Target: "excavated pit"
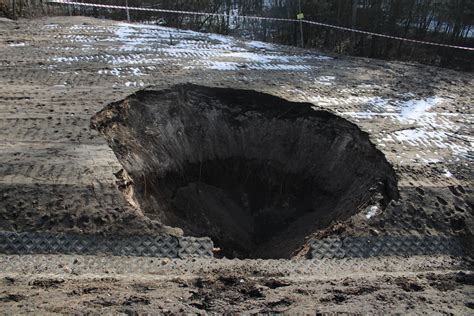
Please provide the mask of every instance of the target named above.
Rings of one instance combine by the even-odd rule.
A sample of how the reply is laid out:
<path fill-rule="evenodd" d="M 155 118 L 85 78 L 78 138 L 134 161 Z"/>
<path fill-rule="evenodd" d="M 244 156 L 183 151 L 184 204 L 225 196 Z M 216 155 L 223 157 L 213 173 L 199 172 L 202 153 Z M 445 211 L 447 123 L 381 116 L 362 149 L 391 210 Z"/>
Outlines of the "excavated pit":
<path fill-rule="evenodd" d="M 398 198 L 397 181 L 392 167 L 370 141 L 368 135 L 347 120 L 327 112 L 313 109 L 312 104 L 291 102 L 274 96 L 253 91 L 224 88 L 214 88 L 186 84 L 159 91 L 140 91 L 121 101 L 109 105 L 92 119 L 92 125 L 103 134 L 131 179 L 129 183 L 135 200 L 146 215 L 167 225 L 180 228 L 189 236 L 210 236 L 226 257 L 253 258 L 289 258 L 305 243 L 305 237 L 329 226 L 332 222 L 344 220 L 373 204 L 383 209 L 390 200 Z"/>

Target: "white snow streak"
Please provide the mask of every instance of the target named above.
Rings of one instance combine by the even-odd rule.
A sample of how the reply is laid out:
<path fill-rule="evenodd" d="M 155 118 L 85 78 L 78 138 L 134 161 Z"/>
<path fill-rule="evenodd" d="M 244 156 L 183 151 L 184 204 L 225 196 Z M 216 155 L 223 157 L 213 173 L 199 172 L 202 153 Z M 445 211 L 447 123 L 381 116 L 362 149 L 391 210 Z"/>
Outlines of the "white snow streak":
<path fill-rule="evenodd" d="M 402 104 L 402 109 L 399 117 L 403 120 L 416 120 L 420 118 L 425 115 L 426 115 L 426 111 L 430 109 L 443 101 L 443 99 L 435 96 L 436 97 L 431 97 L 426 99 L 416 100 L 410 100 Z"/>

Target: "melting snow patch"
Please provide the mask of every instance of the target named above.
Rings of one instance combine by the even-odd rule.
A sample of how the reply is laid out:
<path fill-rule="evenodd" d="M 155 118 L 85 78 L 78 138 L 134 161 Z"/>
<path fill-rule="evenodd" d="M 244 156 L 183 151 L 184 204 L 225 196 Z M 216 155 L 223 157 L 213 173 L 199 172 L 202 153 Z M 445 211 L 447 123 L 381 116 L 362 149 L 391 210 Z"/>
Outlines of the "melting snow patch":
<path fill-rule="evenodd" d="M 430 98 L 418 100 L 410 100 L 406 102 L 402 103 L 402 109 L 400 115 L 401 120 L 416 120 L 420 118 L 425 115 L 426 115 L 426 111 L 435 106 L 443 101 L 443 99 L 439 97 L 430 97 Z"/>
<path fill-rule="evenodd" d="M 265 63 L 269 62 L 269 59 L 262 55 L 257 54 L 248 52 L 233 52 L 231 53 L 223 55 L 226 57 L 230 57 L 237 58 L 246 59 L 250 61 L 255 62 Z"/>
<path fill-rule="evenodd" d="M 356 96 L 350 95 L 346 97 L 332 97 L 317 95 L 310 100 L 315 103 L 321 106 L 328 106 L 351 105 L 349 106 L 366 104 L 371 105 L 377 107 L 382 107 L 387 105 L 389 100 L 378 97 L 366 96 Z M 345 114 L 349 115 L 362 113 L 364 112 L 342 112 Z M 372 115 L 385 114 L 380 112 L 376 113 L 368 112 L 367 113 Z"/>
<path fill-rule="evenodd" d="M 8 46 L 13 47 L 22 47 L 26 46 L 26 43 L 10 43 L 12 44 L 8 44 Z"/>
<path fill-rule="evenodd" d="M 263 63 L 242 63 L 230 62 L 210 61 L 212 62 L 207 62 L 203 64 L 204 68 L 217 70 L 228 71 L 233 71 L 241 69 L 260 70 L 290 71 L 304 71 L 309 69 L 310 67 L 306 65 L 279 64 Z M 191 66 L 186 68 L 197 68 L 193 66 Z"/>
<path fill-rule="evenodd" d="M 424 142 L 429 140 L 430 136 L 434 137 L 435 135 L 436 137 L 435 132 L 428 132 L 424 130 L 420 129 L 411 129 L 407 130 L 403 130 L 393 133 L 394 138 L 395 138 L 399 141 L 404 141 L 414 144 L 412 145 L 416 145 L 416 142 Z M 438 139 L 441 140 L 443 139 L 442 135 L 439 135 Z M 428 135 L 428 134 L 432 134 L 433 135 Z"/>
<path fill-rule="evenodd" d="M 59 24 L 46 24 L 48 25 L 45 25 L 42 27 L 46 29 L 51 28 L 59 28 Z"/>
<path fill-rule="evenodd" d="M 239 65 L 238 63 L 230 62 L 213 62 L 206 68 L 217 70 L 235 70 L 239 69 L 238 65 Z"/>
<path fill-rule="evenodd" d="M 449 178 L 453 177 L 452 173 L 448 170 L 446 169 L 444 169 L 444 173 L 443 175 L 448 178 Z"/>
<path fill-rule="evenodd" d="M 98 71 L 98 74 L 103 75 L 107 75 L 109 74 L 114 76 L 121 77 L 122 75 L 139 76 L 145 76 L 148 74 L 143 73 L 141 69 L 142 68 L 133 67 L 129 67 L 131 68 L 114 68 L 109 70 L 107 69 L 103 69 Z M 155 67 L 151 66 L 149 67 L 146 68 L 154 71 Z"/>
<path fill-rule="evenodd" d="M 137 31 L 130 27 L 130 26 L 121 24 L 122 25 L 115 30 L 115 34 L 121 42 L 129 46 L 133 47 L 138 45 L 143 44 L 143 39 L 139 38 L 132 39 L 131 37 L 135 35 L 139 35 Z"/>
<path fill-rule="evenodd" d="M 430 158 L 429 159 L 421 158 L 422 159 L 420 160 L 426 164 L 433 164 L 441 162 L 441 160 L 440 159 Z"/>
<path fill-rule="evenodd" d="M 375 216 L 377 213 L 379 209 L 379 207 L 377 206 L 369 206 L 367 209 L 366 218 L 369 219 Z"/>
<path fill-rule="evenodd" d="M 316 78 L 315 82 L 322 85 L 332 85 L 332 82 L 330 81 L 334 81 L 336 77 L 334 76 L 321 76 L 317 78 Z"/>
<path fill-rule="evenodd" d="M 389 103 L 390 100 L 379 97 L 374 97 L 368 102 L 375 107 L 381 108 L 388 111 L 391 111 L 392 109 L 388 107 L 387 109 L 387 107 Z"/>
<path fill-rule="evenodd" d="M 134 67 L 130 68 L 130 70 L 134 76 L 140 76 L 144 75 L 139 68 L 132 68 Z"/>
<path fill-rule="evenodd" d="M 223 43 L 227 44 L 231 44 L 235 41 L 233 39 L 222 35 L 214 34 L 206 34 L 207 37 L 212 40 L 214 40 Z M 206 35 L 205 34 L 201 34 L 204 35 Z"/>
<path fill-rule="evenodd" d="M 116 76 L 120 77 L 121 75 L 121 69 L 115 68 L 111 70 L 110 73 L 111 74 L 115 76 Z"/>
<path fill-rule="evenodd" d="M 262 49 L 273 49 L 276 47 L 272 44 L 258 41 L 252 41 L 245 43 L 249 46 L 253 48 Z"/>
<path fill-rule="evenodd" d="M 471 149 L 472 145 L 463 145 L 455 144 L 449 140 L 449 134 L 444 131 L 440 130 L 433 131 L 429 131 L 419 128 L 414 129 L 398 131 L 386 136 L 382 141 L 396 141 L 400 142 L 419 148 L 431 148 L 433 147 L 445 149 L 449 149 L 453 155 L 467 155 Z"/>
<path fill-rule="evenodd" d="M 128 81 L 130 82 L 125 82 L 125 86 L 128 87 L 144 87 L 144 85 L 145 85 L 143 81 L 137 82 L 132 82 Z"/>
<path fill-rule="evenodd" d="M 334 58 L 327 56 L 323 55 L 320 55 L 316 56 L 311 56 L 310 59 L 323 60 L 331 60 Z"/>
<path fill-rule="evenodd" d="M 281 63 L 300 62 L 304 62 L 304 59 L 298 56 L 281 55 L 275 54 L 260 54 L 249 52 L 233 52 L 221 54 L 221 57 L 230 57 L 235 58 L 246 59 L 251 62 L 262 63 L 276 62 Z"/>

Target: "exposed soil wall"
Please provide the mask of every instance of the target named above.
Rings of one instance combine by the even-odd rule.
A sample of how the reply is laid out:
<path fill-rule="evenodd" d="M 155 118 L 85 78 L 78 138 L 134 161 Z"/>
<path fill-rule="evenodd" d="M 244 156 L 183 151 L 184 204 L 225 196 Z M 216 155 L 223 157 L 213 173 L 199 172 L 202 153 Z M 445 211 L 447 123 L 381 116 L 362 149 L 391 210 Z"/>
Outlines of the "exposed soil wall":
<path fill-rule="evenodd" d="M 225 256 L 273 258 L 289 258 L 295 250 L 304 244 L 305 237 L 337 220 L 344 220 L 370 206 L 384 208 L 390 200 L 398 198 L 396 176 L 390 165 L 370 141 L 367 134 L 351 123 L 326 111 L 315 110 L 311 104 L 295 103 L 254 91 L 186 85 L 179 85 L 163 91 L 141 91 L 121 101 L 108 106 L 94 117 L 92 125 L 104 135 L 132 180 L 127 184 L 133 187 L 134 197 L 146 215 L 167 225 L 182 228 L 187 236 L 210 236 Z"/>

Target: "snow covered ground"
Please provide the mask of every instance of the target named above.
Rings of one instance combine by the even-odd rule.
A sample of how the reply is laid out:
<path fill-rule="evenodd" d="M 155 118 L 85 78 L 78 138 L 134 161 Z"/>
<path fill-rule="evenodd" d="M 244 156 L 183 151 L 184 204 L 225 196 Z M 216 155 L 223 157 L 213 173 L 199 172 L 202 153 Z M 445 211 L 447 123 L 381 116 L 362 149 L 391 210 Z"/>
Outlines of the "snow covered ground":
<path fill-rule="evenodd" d="M 224 73 L 233 73 L 241 71 L 253 71 L 298 73 L 311 79 L 314 87 L 326 87 L 338 92 L 333 94 L 320 94 L 310 90 L 293 89 L 300 100 L 311 102 L 318 106 L 327 108 L 363 126 L 367 126 L 375 121 L 390 121 L 399 128 L 395 129 L 379 131 L 373 135 L 378 148 L 385 149 L 393 144 L 399 144 L 406 148 L 416 149 L 417 155 L 404 152 L 397 153 L 396 158 L 399 164 L 409 164 L 414 162 L 431 163 L 446 160 L 450 162 L 465 158 L 472 159 L 472 150 L 474 143 L 472 135 L 458 132 L 461 126 L 452 122 L 472 119 L 472 114 L 463 114 L 443 111 L 442 108 L 453 106 L 454 98 L 439 95 L 435 93 L 421 97 L 414 91 L 388 96 L 373 91 L 374 85 L 368 83 L 353 87 L 345 87 L 340 71 L 319 73 L 319 69 L 327 67 L 328 63 L 334 62 L 334 58 L 314 52 L 305 52 L 291 53 L 287 47 L 254 41 L 247 42 L 231 37 L 150 25 L 118 23 L 112 26 L 95 27 L 91 35 L 71 34 L 57 35 L 58 39 L 70 42 L 70 47 L 51 47 L 56 54 L 48 59 L 54 63 L 72 65 L 93 62 L 103 65 L 96 74 L 117 77 L 115 87 L 121 86 L 140 88 L 148 85 L 147 78 L 153 72 L 159 71 L 161 67 L 172 64 L 183 70 L 194 71 L 215 71 Z M 75 25 L 70 27 L 71 33 L 84 31 L 91 32 L 91 27 L 86 25 Z M 80 56 L 67 53 L 78 48 L 83 52 Z M 114 47 L 113 51 L 103 52 L 103 45 Z M 28 43 L 10 44 L 21 48 Z M 44 27 L 48 29 L 58 27 L 52 24 Z M 450 151 L 451 155 L 445 155 L 445 150 Z"/>

